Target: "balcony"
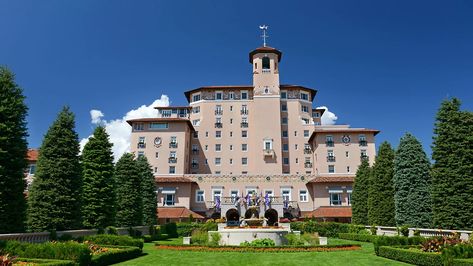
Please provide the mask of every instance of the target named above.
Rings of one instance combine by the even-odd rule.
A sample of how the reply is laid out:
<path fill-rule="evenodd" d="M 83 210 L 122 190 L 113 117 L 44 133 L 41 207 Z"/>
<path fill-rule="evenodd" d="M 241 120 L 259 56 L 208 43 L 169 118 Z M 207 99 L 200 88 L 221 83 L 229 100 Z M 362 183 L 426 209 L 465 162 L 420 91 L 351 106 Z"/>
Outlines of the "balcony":
<path fill-rule="evenodd" d="M 312 163 L 310 162 L 306 162 L 305 164 L 304 162 L 304 167 L 307 168 L 312 168 Z"/>
<path fill-rule="evenodd" d="M 325 142 L 327 147 L 334 147 L 334 144 L 333 140 L 328 140 Z"/>
<path fill-rule="evenodd" d="M 248 115 L 248 109 L 241 109 L 241 115 Z"/>
<path fill-rule="evenodd" d="M 218 123 L 215 123 L 215 128 L 222 128 L 223 126 L 224 125 L 220 122 L 216 122 Z"/>
<path fill-rule="evenodd" d="M 327 156 L 327 162 L 335 162 L 336 160 L 335 156 Z"/>
<path fill-rule="evenodd" d="M 197 155 L 199 154 L 199 150 L 197 149 L 193 149 L 192 152 L 192 154 Z"/>
<path fill-rule="evenodd" d="M 264 149 L 263 151 L 265 158 L 266 156 L 273 157 L 275 156 L 275 153 L 273 149 Z"/>
<path fill-rule="evenodd" d="M 362 161 L 365 160 L 369 160 L 369 159 L 368 155 L 364 154 L 363 153 L 360 157 L 360 158 Z"/>
<path fill-rule="evenodd" d="M 192 169 L 198 169 L 199 168 L 199 164 L 197 163 L 192 163 L 191 166 Z"/>
<path fill-rule="evenodd" d="M 223 110 L 221 109 L 216 109 L 215 111 L 215 115 L 223 115 Z"/>
<path fill-rule="evenodd" d="M 145 149 L 146 148 L 146 144 L 142 142 L 141 142 L 137 144 L 137 148 L 140 149 Z"/>
<path fill-rule="evenodd" d="M 248 122 L 241 122 L 241 128 L 248 128 Z"/>
<path fill-rule="evenodd" d="M 178 148 L 178 143 L 176 142 L 172 142 L 170 143 L 169 144 L 169 148 L 175 148 L 173 149 Z"/>
<path fill-rule="evenodd" d="M 168 162 L 169 163 L 177 163 L 177 158 L 175 157 L 169 157 Z"/>
<path fill-rule="evenodd" d="M 304 148 L 304 154 L 311 154 L 312 152 L 313 151 L 309 148 Z"/>
<path fill-rule="evenodd" d="M 365 140 L 360 140 L 359 142 L 359 146 L 367 146 L 367 141 Z"/>

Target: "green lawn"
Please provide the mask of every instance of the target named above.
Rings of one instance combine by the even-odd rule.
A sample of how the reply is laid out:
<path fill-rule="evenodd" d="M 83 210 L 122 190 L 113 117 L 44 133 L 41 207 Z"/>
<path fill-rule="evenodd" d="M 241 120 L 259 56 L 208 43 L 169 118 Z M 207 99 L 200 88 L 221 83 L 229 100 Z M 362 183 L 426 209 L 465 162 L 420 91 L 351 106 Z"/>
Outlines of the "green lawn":
<path fill-rule="evenodd" d="M 329 239 L 329 244 L 344 244 L 355 243 L 362 244 L 362 249 L 353 251 L 315 252 L 285 253 L 250 253 L 228 252 L 220 252 L 216 253 L 208 252 L 179 251 L 165 250 L 159 250 L 155 248 L 154 243 L 146 243 L 142 251 L 147 254 L 141 257 L 118 264 L 116 265 L 164 265 L 168 266 L 173 265 L 234 265 L 238 266 L 247 265 L 327 265 L 409 265 L 404 263 L 378 257 L 374 253 L 373 244 L 367 243 L 335 239 Z M 182 243 L 182 239 L 172 239 L 165 241 L 159 241 L 159 243 Z"/>

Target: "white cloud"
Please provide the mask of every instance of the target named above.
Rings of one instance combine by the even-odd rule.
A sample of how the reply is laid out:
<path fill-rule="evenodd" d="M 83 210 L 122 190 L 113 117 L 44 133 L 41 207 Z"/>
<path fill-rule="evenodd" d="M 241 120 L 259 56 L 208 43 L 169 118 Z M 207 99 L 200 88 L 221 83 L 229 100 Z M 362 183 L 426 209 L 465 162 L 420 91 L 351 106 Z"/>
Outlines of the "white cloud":
<path fill-rule="evenodd" d="M 90 114 L 92 121 L 93 124 L 98 124 L 100 123 L 102 118 L 104 115 L 100 110 L 96 110 L 94 109 L 90 111 Z"/>
<path fill-rule="evenodd" d="M 144 118 L 152 118 L 158 116 L 158 111 L 153 107 L 164 106 L 169 106 L 170 103 L 168 95 L 160 95 L 162 96 L 149 105 L 143 105 L 135 109 L 128 111 L 121 119 L 107 120 L 103 120 L 104 114 L 99 110 L 90 110 L 91 120 L 92 124 L 102 124 L 105 128 L 110 137 L 110 141 L 113 145 L 112 150 L 116 161 L 126 152 L 130 151 L 130 145 L 131 127 L 126 121 L 131 119 Z M 87 141 L 90 136 L 80 141 L 81 152 Z"/>
<path fill-rule="evenodd" d="M 336 121 L 338 118 L 334 113 L 329 111 L 328 107 L 324 106 L 321 106 L 316 108 L 325 109 L 325 111 L 322 116 L 321 119 L 321 124 L 324 125 L 333 125 L 337 122 Z"/>

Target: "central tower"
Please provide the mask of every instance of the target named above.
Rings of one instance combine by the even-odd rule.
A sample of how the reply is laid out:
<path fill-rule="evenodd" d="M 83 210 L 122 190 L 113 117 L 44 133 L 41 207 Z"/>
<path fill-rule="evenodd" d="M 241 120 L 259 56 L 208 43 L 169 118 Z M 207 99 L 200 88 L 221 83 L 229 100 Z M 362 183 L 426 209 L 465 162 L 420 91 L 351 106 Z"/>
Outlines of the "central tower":
<path fill-rule="evenodd" d="M 251 154 L 251 161 L 254 162 L 251 166 L 251 173 L 266 174 L 282 174 L 281 122 L 280 107 L 279 63 L 283 54 L 278 50 L 266 45 L 266 32 L 267 26 L 260 26 L 263 31 L 264 45 L 250 52 L 249 56 L 249 60 L 252 65 L 253 75 L 253 103 L 252 110 L 249 115 L 250 116 L 252 137 L 250 136 L 255 152 Z"/>

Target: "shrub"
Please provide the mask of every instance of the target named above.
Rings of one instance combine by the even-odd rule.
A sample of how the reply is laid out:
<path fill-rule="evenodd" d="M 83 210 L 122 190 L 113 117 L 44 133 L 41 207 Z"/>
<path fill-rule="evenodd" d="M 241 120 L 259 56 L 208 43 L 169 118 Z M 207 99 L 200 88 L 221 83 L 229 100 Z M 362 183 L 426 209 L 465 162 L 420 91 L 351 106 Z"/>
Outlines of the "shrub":
<path fill-rule="evenodd" d="M 142 232 L 138 230 L 136 230 L 131 227 L 129 227 L 128 230 L 129 236 L 133 237 L 137 238 L 135 237 L 140 237 L 142 236 Z"/>
<path fill-rule="evenodd" d="M 193 231 L 202 227 L 201 224 L 195 223 L 189 223 L 185 222 L 187 223 L 177 223 L 176 225 L 177 235 L 181 237 L 182 236 L 191 236 Z"/>
<path fill-rule="evenodd" d="M 372 225 L 370 228 L 371 235 L 377 235 L 377 229 L 375 225 Z"/>
<path fill-rule="evenodd" d="M 409 227 L 408 225 L 404 225 L 402 226 L 397 228 L 398 232 L 399 235 L 406 236 L 406 237 L 409 236 Z"/>
<path fill-rule="evenodd" d="M 125 246 L 134 246 L 140 248 L 142 250 L 144 241 L 140 239 L 133 238 L 129 236 L 104 235 L 96 235 L 92 236 L 87 236 L 83 239 L 91 242 L 95 244 L 104 245 Z"/>
<path fill-rule="evenodd" d="M 413 235 L 416 236 L 421 236 L 420 231 L 421 230 L 415 229 Z"/>
<path fill-rule="evenodd" d="M 74 239 L 72 235 L 68 234 L 62 234 L 59 238 L 58 236 L 58 240 L 61 241 L 70 241 Z"/>
<path fill-rule="evenodd" d="M 366 230 L 365 226 L 361 225 L 356 225 L 350 224 L 349 227 L 348 233 L 365 234 L 369 234 L 369 232 L 370 231 Z"/>
<path fill-rule="evenodd" d="M 290 234 L 285 235 L 286 241 L 287 239 L 287 244 L 290 246 L 300 246 L 304 245 L 304 241 L 301 239 L 300 235 L 297 235 L 293 233 L 288 233 Z"/>
<path fill-rule="evenodd" d="M 109 226 L 105 228 L 107 229 L 105 230 L 107 234 L 114 235 L 118 235 L 118 230 L 115 228 L 117 227 Z"/>
<path fill-rule="evenodd" d="M 218 246 L 220 242 L 221 238 L 221 234 L 216 232 L 212 233 L 210 235 L 211 238 L 209 244 L 212 246 Z"/>
<path fill-rule="evenodd" d="M 194 244 L 203 245 L 207 245 L 209 241 L 208 236 L 208 232 L 201 230 L 195 230 L 192 234 L 191 239 L 191 243 Z"/>
<path fill-rule="evenodd" d="M 90 251 L 86 245 L 80 243 L 74 242 L 48 242 L 37 244 L 24 243 L 16 241 L 8 241 L 4 248 L 4 252 L 15 255 L 20 257 L 29 258 L 40 258 L 47 259 L 66 260 L 70 260 L 74 261 L 80 265 L 89 265 L 91 260 L 91 256 Z"/>
<path fill-rule="evenodd" d="M 443 265 L 442 259 L 440 255 L 435 253 L 429 253 L 411 249 L 384 246 L 378 247 L 377 255 L 383 257 L 412 264 L 418 265 L 435 266 L 439 266 Z"/>
<path fill-rule="evenodd" d="M 49 240 L 54 241 L 58 239 L 58 238 L 56 230 L 54 230 L 54 229 L 49 232 L 50 233 L 49 236 Z"/>
<path fill-rule="evenodd" d="M 418 245 L 422 244 L 427 241 L 428 241 L 428 239 L 421 237 L 415 237 L 393 236 L 377 236 L 374 241 L 374 246 L 375 252 L 378 256 L 378 251 L 380 246 L 393 246 Z"/>
<path fill-rule="evenodd" d="M 299 231 L 309 233 L 317 233 L 321 236 L 332 237 L 336 237 L 340 233 L 348 233 L 350 230 L 350 224 L 330 222 L 317 222 L 313 220 L 310 220 L 302 222 L 291 222 L 291 229 L 295 231 Z"/>
<path fill-rule="evenodd" d="M 116 263 L 132 259 L 140 256 L 142 252 L 140 248 L 134 246 L 132 247 L 121 247 L 120 246 L 118 250 L 111 250 L 107 252 L 96 255 L 95 254 L 92 258 L 91 265 L 98 266 L 115 264 Z M 112 248 L 118 248 L 115 246 L 109 246 Z"/>
<path fill-rule="evenodd" d="M 473 245 L 469 244 L 458 244 L 456 245 L 447 247 L 442 250 L 442 259 L 445 265 L 455 265 L 458 263 L 455 263 L 455 259 L 466 259 L 473 258 Z M 473 265 L 473 261 L 470 261 L 471 265 Z"/>
<path fill-rule="evenodd" d="M 273 247 L 275 246 L 275 242 L 272 239 L 266 238 L 262 239 L 258 239 L 254 240 L 251 242 L 246 241 L 241 243 L 240 246 L 251 247 Z"/>
<path fill-rule="evenodd" d="M 319 239 L 317 235 L 315 234 L 314 234 L 305 233 L 300 236 L 305 245 L 310 245 L 310 246 L 314 245 L 318 245 L 319 243 Z"/>
<path fill-rule="evenodd" d="M 167 234 L 168 234 L 169 237 L 174 238 L 178 237 L 177 228 L 177 227 L 176 223 L 168 223 L 163 226 L 161 226 L 161 232 Z"/>
<path fill-rule="evenodd" d="M 339 238 L 344 239 L 357 241 L 368 242 L 374 242 L 375 240 L 378 236 L 371 235 L 367 234 L 362 234 L 344 233 L 340 233 L 338 236 Z"/>
<path fill-rule="evenodd" d="M 218 229 L 218 224 L 215 220 L 209 219 L 211 220 L 207 220 L 203 225 L 202 223 L 201 229 L 205 231 L 217 231 Z"/>

